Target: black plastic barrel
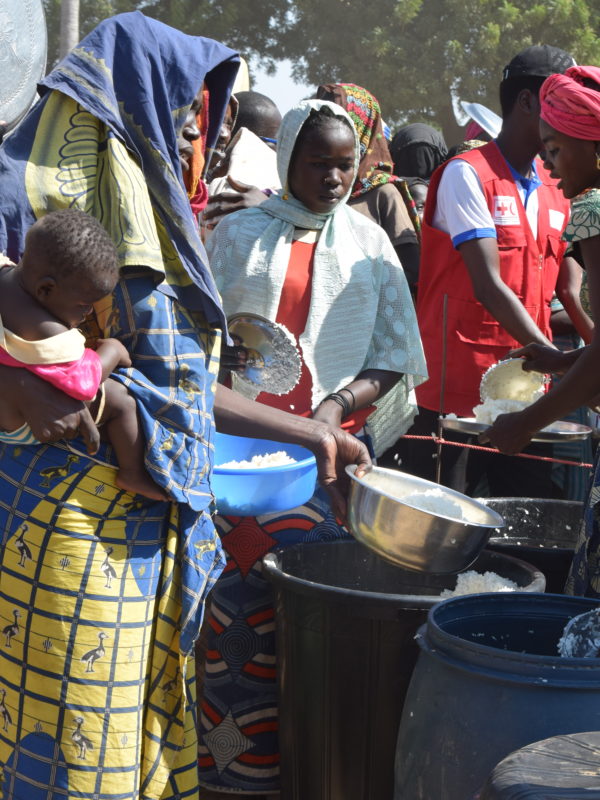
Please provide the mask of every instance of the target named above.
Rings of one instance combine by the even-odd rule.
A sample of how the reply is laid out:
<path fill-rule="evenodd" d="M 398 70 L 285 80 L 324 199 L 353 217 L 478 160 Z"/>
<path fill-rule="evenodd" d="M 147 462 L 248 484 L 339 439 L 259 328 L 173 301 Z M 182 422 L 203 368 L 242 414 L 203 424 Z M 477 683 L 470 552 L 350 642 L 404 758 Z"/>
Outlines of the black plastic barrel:
<path fill-rule="evenodd" d="M 600 729 L 600 659 L 560 659 L 556 647 L 568 619 L 598 606 L 600 601 L 552 594 L 507 593 L 474 595 L 448 600 L 431 609 L 427 622 L 419 631 L 420 655 L 408 690 L 398 736 L 394 800 L 467 800 L 480 790 L 492 769 L 509 753 L 528 744 L 552 736 Z"/>
<path fill-rule="evenodd" d="M 600 800 L 600 732 L 595 731 L 550 738 L 531 744 L 512 753 L 495 767 L 481 793 L 480 800 L 557 800 L 562 797 L 571 800 Z"/>
<path fill-rule="evenodd" d="M 388 800 L 392 797 L 395 743 L 405 695 L 419 650 L 413 638 L 429 610 L 438 600 L 441 590 L 455 586 L 456 576 L 435 576 L 403 570 L 383 560 L 354 540 L 297 545 L 269 553 L 263 560 L 265 574 L 274 586 L 276 616 L 280 703 L 281 796 L 287 800 Z M 484 552 L 470 569 L 493 571 L 535 591 L 543 591 L 544 577 L 527 564 L 499 554 Z"/>
<path fill-rule="evenodd" d="M 482 498 L 481 501 L 504 517 L 505 527 L 491 537 L 488 544 L 489 549 L 522 559 L 538 567 L 545 574 L 547 583 L 546 591 L 550 593 L 562 593 L 569 571 L 583 514 L 583 503 L 564 500 L 520 498 Z"/>

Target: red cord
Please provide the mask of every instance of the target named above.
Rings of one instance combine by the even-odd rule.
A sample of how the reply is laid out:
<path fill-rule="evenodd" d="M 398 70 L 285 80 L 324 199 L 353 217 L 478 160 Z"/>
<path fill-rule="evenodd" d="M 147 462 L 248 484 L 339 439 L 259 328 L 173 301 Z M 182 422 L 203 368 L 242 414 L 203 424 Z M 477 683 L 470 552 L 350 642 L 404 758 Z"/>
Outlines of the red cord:
<path fill-rule="evenodd" d="M 502 455 L 498 449 L 448 440 L 431 434 L 430 436 L 414 435 L 405 434 L 401 438 L 406 439 L 431 441 L 436 444 L 456 446 L 495 454 Z M 558 459 L 530 454 L 518 453 L 511 457 L 524 458 L 574 466 L 588 469 L 593 467 L 592 463 L 577 462 L 572 460 Z"/>

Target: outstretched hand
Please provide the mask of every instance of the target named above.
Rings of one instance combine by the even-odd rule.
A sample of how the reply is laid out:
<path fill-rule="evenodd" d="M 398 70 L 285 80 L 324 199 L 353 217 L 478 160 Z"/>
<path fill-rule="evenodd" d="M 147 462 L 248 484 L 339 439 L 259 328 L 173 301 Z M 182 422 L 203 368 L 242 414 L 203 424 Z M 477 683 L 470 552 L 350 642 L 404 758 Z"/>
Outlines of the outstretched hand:
<path fill-rule="evenodd" d="M 236 211 L 257 206 L 267 199 L 267 195 L 258 188 L 234 179 L 231 175 L 227 175 L 227 180 L 233 191 L 223 191 L 209 198 L 208 203 L 202 214 L 202 225 L 210 230 L 216 227 L 219 221 L 229 214 Z"/>
<path fill-rule="evenodd" d="M 372 463 L 366 446 L 354 436 L 346 432 L 340 428 L 330 427 L 327 433 L 323 435 L 314 451 L 317 460 L 319 483 L 329 494 L 334 512 L 337 518 L 345 522 L 347 509 L 346 499 L 349 487 L 349 479 L 344 469 L 346 465 L 357 464 L 356 476 L 361 477 Z"/>
<path fill-rule="evenodd" d="M 553 373 L 561 373 L 566 371 L 570 367 L 572 362 L 568 355 L 553 347 L 536 343 L 532 343 L 521 348 L 513 350 L 508 353 L 508 358 L 524 358 L 523 370 L 538 372 L 546 374 Z"/>
<path fill-rule="evenodd" d="M 521 412 L 502 414 L 497 417 L 493 425 L 479 435 L 479 442 L 483 444 L 490 443 L 501 452 L 507 455 L 513 455 L 522 451 L 529 443 L 536 430 L 532 430 L 525 426 Z"/>

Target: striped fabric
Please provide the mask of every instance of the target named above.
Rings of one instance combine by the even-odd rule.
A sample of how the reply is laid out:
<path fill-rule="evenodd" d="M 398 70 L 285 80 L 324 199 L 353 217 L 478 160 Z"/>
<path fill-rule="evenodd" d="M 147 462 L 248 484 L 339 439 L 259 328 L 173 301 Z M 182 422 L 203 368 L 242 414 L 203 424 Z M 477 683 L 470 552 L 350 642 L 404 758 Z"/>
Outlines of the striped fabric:
<path fill-rule="evenodd" d="M 29 424 L 25 424 L 13 431 L 0 431 L 0 442 L 16 445 L 29 445 L 38 443 L 32 432 Z"/>

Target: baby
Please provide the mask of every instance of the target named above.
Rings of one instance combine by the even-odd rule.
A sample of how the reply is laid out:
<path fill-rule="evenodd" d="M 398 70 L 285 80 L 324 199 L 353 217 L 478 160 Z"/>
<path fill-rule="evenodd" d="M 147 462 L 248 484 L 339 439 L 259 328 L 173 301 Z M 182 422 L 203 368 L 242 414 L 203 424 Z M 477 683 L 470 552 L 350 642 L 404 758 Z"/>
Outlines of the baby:
<path fill-rule="evenodd" d="M 95 349 L 85 348 L 85 338 L 77 328 L 93 309 L 95 303 L 113 292 L 119 276 L 116 248 L 109 235 L 96 219 L 80 210 L 61 210 L 47 215 L 36 222 L 27 233 L 24 253 L 18 265 L 0 267 L 0 363 L 27 369 L 88 406 L 98 425 L 104 424 L 119 463 L 116 483 L 119 488 L 159 500 L 167 500 L 168 496 L 151 478 L 144 466 L 144 442 L 140 432 L 135 401 L 123 384 L 108 377 L 117 366 L 131 367 L 129 355 L 121 342 L 111 338 L 98 340 Z M 0 408 L 0 441 L 16 444 L 32 444 L 36 441 L 19 408 L 11 408 L 3 404 Z"/>

